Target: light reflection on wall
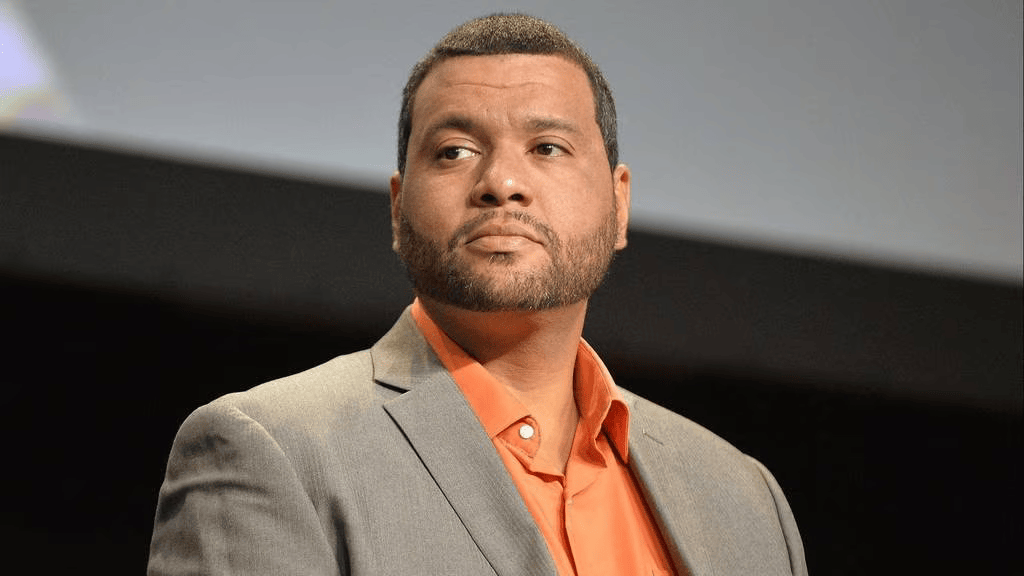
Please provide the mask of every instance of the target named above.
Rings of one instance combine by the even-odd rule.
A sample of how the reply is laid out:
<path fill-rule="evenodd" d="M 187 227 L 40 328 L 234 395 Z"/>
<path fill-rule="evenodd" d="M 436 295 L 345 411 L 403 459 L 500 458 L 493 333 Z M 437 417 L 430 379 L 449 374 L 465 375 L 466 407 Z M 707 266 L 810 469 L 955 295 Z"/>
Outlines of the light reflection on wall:
<path fill-rule="evenodd" d="M 55 86 L 53 71 L 39 50 L 14 2 L 0 0 L 0 128 L 18 125 L 52 122 L 62 122 L 70 119 L 68 101 Z"/>

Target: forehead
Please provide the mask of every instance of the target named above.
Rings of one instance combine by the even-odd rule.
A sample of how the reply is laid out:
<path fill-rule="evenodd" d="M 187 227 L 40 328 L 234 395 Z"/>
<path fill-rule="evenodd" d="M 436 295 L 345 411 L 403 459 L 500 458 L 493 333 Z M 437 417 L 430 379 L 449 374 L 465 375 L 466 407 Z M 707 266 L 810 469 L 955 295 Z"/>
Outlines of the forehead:
<path fill-rule="evenodd" d="M 557 55 L 512 55 L 462 56 L 447 59 L 437 64 L 426 76 L 416 93 L 413 105 L 413 132 L 428 116 L 455 112 L 466 113 L 475 109 L 492 114 L 512 113 L 518 110 L 529 110 L 539 113 L 557 113 L 590 118 L 590 123 L 597 128 L 594 110 L 594 98 L 587 75 L 579 65 Z"/>

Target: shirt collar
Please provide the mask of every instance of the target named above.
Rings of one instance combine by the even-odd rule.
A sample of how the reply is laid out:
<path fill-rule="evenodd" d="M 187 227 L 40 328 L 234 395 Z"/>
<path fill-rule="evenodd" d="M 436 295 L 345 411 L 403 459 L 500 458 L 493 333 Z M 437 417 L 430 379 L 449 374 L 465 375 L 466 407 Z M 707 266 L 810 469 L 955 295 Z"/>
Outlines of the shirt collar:
<path fill-rule="evenodd" d="M 575 396 L 582 423 L 581 428 L 587 439 L 596 450 L 596 439 L 603 428 L 613 446 L 624 462 L 628 460 L 629 410 L 626 403 L 603 363 L 587 342 L 581 339 L 578 347 L 574 377 Z"/>

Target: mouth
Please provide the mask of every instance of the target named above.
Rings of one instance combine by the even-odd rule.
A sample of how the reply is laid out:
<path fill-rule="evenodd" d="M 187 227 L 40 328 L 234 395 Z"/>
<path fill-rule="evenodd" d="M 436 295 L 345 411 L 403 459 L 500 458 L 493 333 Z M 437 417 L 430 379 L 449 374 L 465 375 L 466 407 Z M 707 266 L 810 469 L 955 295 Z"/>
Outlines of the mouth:
<path fill-rule="evenodd" d="M 465 244 L 469 244 L 484 238 L 507 239 L 511 240 L 516 239 L 524 239 L 541 245 L 545 245 L 544 238 L 528 227 L 516 222 L 489 222 L 475 229 L 466 236 Z"/>

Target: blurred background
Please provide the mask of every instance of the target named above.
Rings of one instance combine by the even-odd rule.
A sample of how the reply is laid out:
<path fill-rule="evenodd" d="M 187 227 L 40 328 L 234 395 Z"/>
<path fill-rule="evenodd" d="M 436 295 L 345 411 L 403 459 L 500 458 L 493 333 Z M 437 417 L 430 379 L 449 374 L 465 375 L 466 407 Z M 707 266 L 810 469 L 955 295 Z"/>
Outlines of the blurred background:
<path fill-rule="evenodd" d="M 1 531 L 14 559 L 31 559 L 43 574 L 100 565 L 110 574 L 142 573 L 166 454 L 180 421 L 199 404 L 372 344 L 411 301 L 411 290 L 390 248 L 386 183 L 395 163 L 395 131 L 401 88 L 413 63 L 443 34 L 463 20 L 498 10 L 521 10 L 552 20 L 580 42 L 602 67 L 617 96 L 622 158 L 633 167 L 633 233 L 593 304 L 586 334 L 621 384 L 703 424 L 769 465 L 785 488 L 803 532 L 810 569 L 814 574 L 1020 573 L 1022 377 L 1022 7 L 1016 0 L 758 0 L 662 2 L 447 2 L 443 9 L 409 0 L 358 4 L 322 1 L 0 0 L 0 318 L 5 329 L 2 424 L 8 443 Z"/>

